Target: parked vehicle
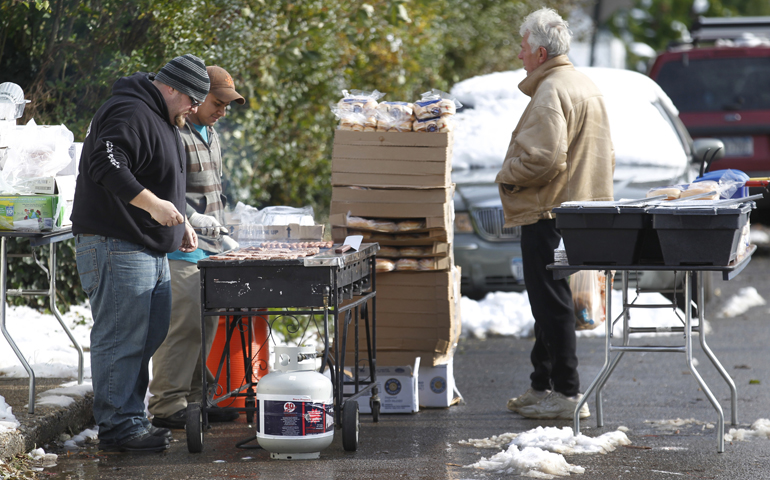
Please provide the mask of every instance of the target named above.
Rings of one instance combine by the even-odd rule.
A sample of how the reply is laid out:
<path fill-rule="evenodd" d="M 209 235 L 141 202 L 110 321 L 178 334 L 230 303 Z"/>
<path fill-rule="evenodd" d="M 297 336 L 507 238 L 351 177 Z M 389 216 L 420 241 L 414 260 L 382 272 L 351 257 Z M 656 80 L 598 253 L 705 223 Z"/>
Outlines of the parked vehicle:
<path fill-rule="evenodd" d="M 520 244 L 520 227 L 503 228 L 504 218 L 497 185 L 493 182 L 505 156 L 512 132 L 530 99 L 516 87 L 527 73 L 523 69 L 475 77 L 456 84 L 450 92 L 465 106 L 456 116 L 452 179 L 456 183 L 455 206 L 455 262 L 462 267 L 462 294 L 476 298 L 493 291 L 519 291 L 524 288 Z M 658 85 L 645 75 L 628 70 L 587 67 L 577 68 L 589 76 L 603 92 L 607 105 L 616 157 L 614 184 L 615 198 L 643 198 L 651 187 L 691 182 L 696 177 L 702 153 L 711 145 L 707 140 L 699 142 L 697 154 L 690 136 L 678 117 L 676 107 Z M 681 283 L 670 272 L 639 272 L 639 287 L 663 291 Z"/>
<path fill-rule="evenodd" d="M 692 29 L 692 43 L 675 45 L 658 55 L 651 67 L 648 75 L 661 86 L 679 110 L 681 119 L 693 138 L 712 137 L 721 139 L 725 147 L 725 157 L 710 164 L 710 170 L 735 169 L 743 171 L 751 177 L 770 177 L 770 17 L 708 18 L 701 17 Z M 760 208 L 770 207 L 770 200 L 766 199 L 757 203 Z M 752 189 L 751 194 L 760 193 L 762 189 Z"/>

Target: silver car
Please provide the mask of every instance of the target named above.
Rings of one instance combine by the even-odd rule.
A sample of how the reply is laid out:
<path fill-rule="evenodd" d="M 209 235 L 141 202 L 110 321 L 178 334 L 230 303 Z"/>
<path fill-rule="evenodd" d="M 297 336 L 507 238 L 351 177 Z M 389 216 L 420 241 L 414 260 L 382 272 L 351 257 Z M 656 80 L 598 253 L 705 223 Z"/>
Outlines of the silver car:
<path fill-rule="evenodd" d="M 465 106 L 456 115 L 452 179 L 456 184 L 455 207 L 455 262 L 462 267 L 462 294 L 476 299 L 492 291 L 519 291 L 524 289 L 520 243 L 520 227 L 503 228 L 504 218 L 497 186 L 494 180 L 505 156 L 512 132 L 529 100 L 516 86 L 527 73 L 523 69 L 475 77 L 456 84 L 450 92 Z M 646 76 L 627 70 L 587 67 L 578 67 L 602 90 L 610 117 L 611 131 L 616 158 L 614 189 L 616 199 L 644 198 L 648 190 L 653 187 L 686 183 L 696 178 L 702 157 L 706 151 L 718 149 L 719 143 L 713 140 L 704 140 L 694 145 L 672 102 L 659 86 Z M 668 292 L 681 284 L 681 278 L 675 278 L 673 273 L 646 271 L 634 276 L 632 285 L 644 290 Z"/>

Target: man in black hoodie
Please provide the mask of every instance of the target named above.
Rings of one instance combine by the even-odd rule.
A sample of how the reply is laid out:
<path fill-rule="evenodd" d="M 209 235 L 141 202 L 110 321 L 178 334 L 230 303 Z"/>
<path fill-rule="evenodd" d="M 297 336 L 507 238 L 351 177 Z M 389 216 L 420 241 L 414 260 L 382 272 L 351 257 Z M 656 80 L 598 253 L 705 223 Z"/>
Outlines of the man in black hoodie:
<path fill-rule="evenodd" d="M 71 220 L 76 237 L 77 265 L 82 287 L 89 296 L 94 323 L 91 333 L 91 365 L 94 394 L 93 413 L 99 429 L 100 447 L 108 451 L 161 451 L 169 447 L 170 430 L 151 426 L 146 417 L 144 400 L 149 378 L 148 361 L 165 338 L 169 325 L 171 302 L 170 276 L 166 254 L 178 250 L 192 253 L 197 247 L 197 237 L 184 216 L 186 183 L 185 154 L 177 126 L 204 101 L 209 89 L 209 80 L 203 60 L 188 54 L 172 60 L 156 74 L 137 73 L 114 83 L 112 96 L 95 114 L 84 141 Z"/>

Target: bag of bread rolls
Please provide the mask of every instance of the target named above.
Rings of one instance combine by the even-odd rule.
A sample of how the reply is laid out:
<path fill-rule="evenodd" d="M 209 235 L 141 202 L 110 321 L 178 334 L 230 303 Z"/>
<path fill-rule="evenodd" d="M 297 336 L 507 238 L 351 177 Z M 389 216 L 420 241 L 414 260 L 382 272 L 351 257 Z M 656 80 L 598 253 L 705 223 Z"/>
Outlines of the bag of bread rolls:
<path fill-rule="evenodd" d="M 413 130 L 416 132 L 425 132 L 430 133 L 439 132 L 439 124 L 440 116 L 435 118 L 421 119 L 416 120 L 413 124 Z"/>
<path fill-rule="evenodd" d="M 453 131 L 454 123 L 451 117 L 446 116 L 442 116 L 437 120 L 438 132 L 441 133 L 445 133 Z"/>
<path fill-rule="evenodd" d="M 682 191 L 679 198 L 684 198 L 699 195 L 704 195 L 697 198 L 697 200 L 715 200 L 719 198 L 719 186 L 717 182 L 713 181 L 700 181 L 702 182 L 690 183 L 686 190 Z M 709 194 L 710 192 L 714 193 Z"/>
<path fill-rule="evenodd" d="M 419 269 L 419 263 L 417 259 L 407 258 L 401 258 L 395 262 L 395 270 L 400 271 L 413 271 Z"/>
<path fill-rule="evenodd" d="M 421 94 L 421 100 L 414 103 L 414 111 L 416 119 L 424 119 L 442 116 L 454 115 L 457 109 L 461 108 L 462 104 L 454 97 L 447 93 L 436 89 Z"/>
<path fill-rule="evenodd" d="M 385 94 L 378 91 L 342 90 L 343 97 L 332 110 L 335 115 L 340 119 L 339 129 L 343 130 L 364 131 L 364 127 L 369 127 L 372 131 L 376 130 L 376 109 L 378 102 Z"/>
<path fill-rule="evenodd" d="M 434 259 L 432 258 L 424 258 L 418 261 L 418 269 L 421 270 L 435 270 L 436 268 L 436 263 Z"/>
<path fill-rule="evenodd" d="M 403 220 L 398 222 L 397 223 L 397 229 L 399 232 L 415 230 L 421 229 L 425 228 L 425 222 L 422 220 Z"/>

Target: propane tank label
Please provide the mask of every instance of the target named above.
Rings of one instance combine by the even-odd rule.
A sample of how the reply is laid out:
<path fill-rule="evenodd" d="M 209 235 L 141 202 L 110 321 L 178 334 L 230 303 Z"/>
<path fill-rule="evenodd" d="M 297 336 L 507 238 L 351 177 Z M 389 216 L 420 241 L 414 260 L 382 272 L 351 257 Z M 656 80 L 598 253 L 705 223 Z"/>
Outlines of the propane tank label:
<path fill-rule="evenodd" d="M 274 398 L 270 400 L 260 400 L 260 434 L 279 437 L 296 437 L 333 435 L 334 423 L 333 403 L 331 398 L 328 402 L 299 401 L 296 396 L 288 396 L 284 399 L 276 400 L 277 395 L 269 395 Z"/>

